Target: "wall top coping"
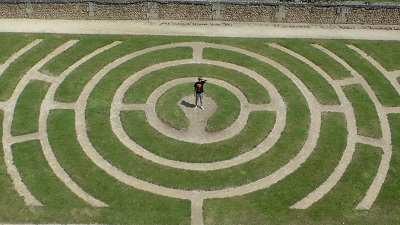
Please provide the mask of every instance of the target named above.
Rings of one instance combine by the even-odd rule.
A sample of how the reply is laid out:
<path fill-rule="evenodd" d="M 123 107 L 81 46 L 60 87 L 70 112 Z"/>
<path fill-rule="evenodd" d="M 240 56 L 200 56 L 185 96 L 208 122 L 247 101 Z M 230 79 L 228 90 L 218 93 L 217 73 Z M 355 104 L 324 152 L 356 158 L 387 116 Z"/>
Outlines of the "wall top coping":
<path fill-rule="evenodd" d="M 195 4 L 212 4 L 216 3 L 235 4 L 262 5 L 283 5 L 288 6 L 311 7 L 313 6 L 318 7 L 340 7 L 340 6 L 356 8 L 400 8 L 400 3 L 396 2 L 374 2 L 352 1 L 335 2 L 321 1 L 310 2 L 298 0 L 283 1 L 279 0 L 0 0 L 0 4 L 14 4 L 29 3 L 38 4 L 61 3 L 84 3 L 91 2 L 99 4 L 127 4 L 145 2 L 172 3 Z"/>

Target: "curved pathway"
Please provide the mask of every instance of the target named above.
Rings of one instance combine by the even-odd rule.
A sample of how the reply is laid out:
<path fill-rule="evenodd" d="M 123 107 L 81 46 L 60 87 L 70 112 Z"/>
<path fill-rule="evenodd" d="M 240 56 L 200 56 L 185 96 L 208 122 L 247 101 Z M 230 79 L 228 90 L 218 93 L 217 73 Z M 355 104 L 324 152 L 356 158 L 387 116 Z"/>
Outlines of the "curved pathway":
<path fill-rule="evenodd" d="M 352 82 L 346 84 L 342 81 L 336 82 L 318 66 L 302 56 L 290 50 L 275 45 L 275 47 L 301 60 L 313 68 L 320 74 L 332 85 L 339 96 L 340 100 L 345 107 L 338 112 L 343 112 L 345 109 L 347 123 L 349 132 L 347 146 L 342 158 L 335 170 L 327 180 L 318 188 L 302 200 L 293 205 L 292 208 L 299 208 L 303 209 L 308 207 L 320 199 L 333 188 L 342 176 L 351 161 L 355 148 L 355 143 L 363 143 L 384 148 L 385 155 L 382 157 L 382 161 L 375 180 L 366 196 L 357 208 L 364 209 L 368 209 L 375 200 L 384 180 L 382 177 L 386 177 L 391 156 L 390 135 L 390 128 L 387 120 L 379 110 L 382 106 L 377 99 L 373 91 L 367 84 L 363 77 L 342 60 L 339 60 L 346 69 L 348 69 L 357 81 L 352 80 Z M 340 87 L 349 84 L 354 84 L 357 83 L 361 83 L 378 109 L 378 113 L 382 127 L 383 133 L 383 141 L 380 139 L 369 138 L 357 135 L 357 128 L 355 122 L 355 117 L 350 103 L 345 96 L 344 93 Z M 315 47 L 332 56 L 334 54 L 326 49 L 318 45 L 314 45 Z"/>
<path fill-rule="evenodd" d="M 76 110 L 76 129 L 78 134 L 78 139 L 84 151 L 95 164 L 109 174 L 125 184 L 144 190 L 170 197 L 186 199 L 191 200 L 195 209 L 200 210 L 203 199 L 210 198 L 223 198 L 247 194 L 270 186 L 281 180 L 299 168 L 304 161 L 309 157 L 317 144 L 321 123 L 321 114 L 324 107 L 320 106 L 314 96 L 298 78 L 291 72 L 281 65 L 263 56 L 241 49 L 229 46 L 213 44 L 207 44 L 207 47 L 229 50 L 241 53 L 257 59 L 271 65 L 285 74 L 295 83 L 306 98 L 311 114 L 311 121 L 309 134 L 300 152 L 288 163 L 270 175 L 257 181 L 241 186 L 211 191 L 189 191 L 167 188 L 138 179 L 123 172 L 105 160 L 101 156 L 92 145 L 87 135 L 85 121 L 85 109 L 89 95 L 98 82 L 110 71 L 117 66 L 135 57 L 145 53 L 163 48 L 167 48 L 183 46 L 190 46 L 197 43 L 180 43 L 178 44 L 172 44 L 150 48 L 125 56 L 109 64 L 93 77 L 93 79 L 86 85 L 77 102 L 79 106 Z M 262 148 L 256 147 L 254 150 L 242 155 L 237 163 L 243 163 L 264 153 L 269 148 Z M 117 110 L 119 106 L 114 101 L 111 112 L 111 121 L 115 120 L 118 114 Z M 145 155 L 145 152 L 135 152 L 151 160 L 156 160 Z M 113 127 L 114 132 L 122 132 L 122 127 Z M 197 224 L 203 219 L 195 217 L 192 223 Z M 219 162 L 223 169 L 232 165 Z M 181 63 L 189 63 L 191 60 L 182 60 Z M 196 211 L 193 215 L 201 215 L 202 213 Z M 117 99 L 122 99 L 121 94 L 117 94 Z M 176 161 L 170 166 L 174 166 L 180 163 Z M 200 169 L 205 165 L 198 163 Z M 270 97 L 277 99 L 276 95 Z M 198 55 L 194 59 L 199 60 Z M 162 65 L 167 66 L 169 62 Z M 155 70 L 152 67 L 150 71 Z M 125 91 L 120 92 L 125 94 Z"/>
<path fill-rule="evenodd" d="M 115 46 L 115 44 L 105 47 L 81 59 L 65 71 L 57 78 L 48 76 L 40 73 L 39 70 L 44 64 L 57 55 L 61 53 L 79 41 L 72 40 L 59 47 L 31 68 L 27 73 L 20 81 L 15 89 L 13 94 L 6 104 L 3 126 L 3 143 L 5 155 L 5 159 L 7 170 L 11 177 L 15 186 L 15 188 L 24 199 L 27 205 L 38 206 L 42 205 L 29 191 L 23 182 L 18 170 L 13 163 L 13 157 L 11 147 L 12 144 L 24 142 L 30 140 L 40 140 L 42 145 L 45 157 L 54 173 L 70 190 L 89 204 L 93 206 L 100 207 L 108 206 L 106 204 L 94 198 L 79 187 L 69 176 L 58 162 L 52 150 L 47 137 L 47 117 L 51 108 L 51 103 L 56 89 L 63 80 L 67 74 L 92 57 L 109 48 Z M 11 136 L 11 128 L 14 111 L 18 98 L 26 86 L 32 80 L 40 80 L 48 82 L 52 84 L 42 105 L 41 106 L 39 124 L 39 131 L 36 133 L 26 135 L 16 136 Z M 28 50 L 41 42 L 41 40 L 36 40 L 23 49 L 24 52 Z M 18 58 L 21 54 L 22 49 L 11 57 L 13 59 Z"/>

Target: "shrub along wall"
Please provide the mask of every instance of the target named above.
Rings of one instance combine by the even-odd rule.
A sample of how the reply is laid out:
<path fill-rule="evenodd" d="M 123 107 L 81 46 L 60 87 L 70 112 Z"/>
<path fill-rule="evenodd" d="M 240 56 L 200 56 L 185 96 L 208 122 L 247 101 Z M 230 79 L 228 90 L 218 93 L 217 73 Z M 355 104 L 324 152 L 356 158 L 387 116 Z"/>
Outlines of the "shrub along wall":
<path fill-rule="evenodd" d="M 383 25 L 400 25 L 400 3 L 365 3 L 361 2 L 323 3 L 283 2 L 271 1 L 240 1 L 236 0 L 217 2 L 201 0 L 191 1 L 169 1 L 165 0 L 155 1 L 138 1 L 132 0 L 118 1 L 114 0 L 96 1 L 73 0 L 69 1 L 59 0 L 53 0 L 30 2 L 20 1 L 0 0 L 0 18 L 22 18 L 45 19 L 75 19 L 80 20 L 84 19 L 111 20 L 187 20 L 252 22 L 293 23 L 328 24 L 360 24 Z"/>

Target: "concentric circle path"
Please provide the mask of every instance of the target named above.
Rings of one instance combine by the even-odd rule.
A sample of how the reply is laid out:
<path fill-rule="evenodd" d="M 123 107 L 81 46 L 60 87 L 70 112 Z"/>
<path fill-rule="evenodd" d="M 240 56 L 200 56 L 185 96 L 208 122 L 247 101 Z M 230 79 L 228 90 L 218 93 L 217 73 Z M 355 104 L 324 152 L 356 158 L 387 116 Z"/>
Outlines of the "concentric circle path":
<path fill-rule="evenodd" d="M 3 134 L 2 138 L 7 171 L 13 182 L 14 187 L 28 206 L 40 206 L 44 205 L 30 192 L 13 160 L 12 145 L 32 140 L 40 140 L 45 158 L 51 169 L 67 188 L 86 203 L 94 207 L 108 207 L 107 203 L 85 191 L 66 172 L 54 153 L 48 139 L 47 129 L 50 110 L 57 109 L 69 109 L 75 111 L 75 125 L 77 139 L 84 153 L 91 159 L 94 164 L 119 181 L 134 188 L 173 198 L 186 199 L 191 201 L 192 224 L 203 224 L 203 200 L 214 198 L 225 198 L 243 195 L 267 188 L 282 180 L 300 168 L 313 153 L 318 143 L 321 131 L 322 115 L 329 112 L 336 112 L 344 115 L 348 131 L 346 147 L 335 169 L 320 186 L 290 207 L 296 209 L 306 209 L 319 201 L 336 186 L 350 164 L 358 143 L 379 147 L 383 150 L 378 170 L 364 197 L 355 208 L 366 210 L 371 208 L 380 192 L 388 172 L 392 153 L 392 143 L 389 122 L 387 118 L 390 113 L 400 113 L 400 106 L 386 106 L 380 102 L 376 93 L 367 80 L 346 62 L 328 49 L 316 44 L 312 46 L 327 55 L 350 72 L 353 77 L 335 81 L 322 69 L 304 56 L 289 49 L 274 43 L 265 43 L 270 47 L 289 55 L 308 65 L 327 81 L 338 97 L 340 104 L 336 105 L 321 104 L 315 95 L 295 73 L 279 63 L 263 55 L 228 45 L 197 42 L 185 42 L 155 46 L 125 55 L 111 62 L 103 68 L 86 84 L 77 101 L 73 103 L 65 103 L 54 100 L 56 91 L 68 75 L 81 65 L 97 55 L 123 43 L 117 41 L 96 50 L 76 62 L 57 77 L 46 75 L 40 72 L 40 68 L 55 57 L 78 43 L 78 40 L 69 40 L 46 56 L 32 67 L 18 83 L 10 98 L 6 101 L 0 102 L 0 108 L 4 113 Z M 292 159 L 264 177 L 241 185 L 211 190 L 189 190 L 167 187 L 140 179 L 125 172 L 117 166 L 111 163 L 97 151 L 88 135 L 86 111 L 90 96 L 98 83 L 111 71 L 126 62 L 140 56 L 159 50 L 173 49 L 179 47 L 190 47 L 193 52 L 192 58 L 158 63 L 133 74 L 120 85 L 115 94 L 110 109 L 110 121 L 112 130 L 119 140 L 135 154 L 156 164 L 179 170 L 194 171 L 210 171 L 231 168 L 254 160 L 269 151 L 281 137 L 286 127 L 288 106 L 276 87 L 265 78 L 252 70 L 231 63 L 209 60 L 203 57 L 204 48 L 209 48 L 230 51 L 249 57 L 272 67 L 287 77 L 299 90 L 304 97 L 309 111 L 310 122 L 307 135 L 300 150 Z M 235 70 L 257 81 L 268 92 L 272 103 L 258 105 L 250 103 L 239 89 L 225 81 L 215 79 L 208 82 L 222 87 L 236 95 L 240 101 L 241 109 L 238 119 L 226 130 L 212 134 L 203 133 L 190 128 L 185 131 L 175 130 L 159 120 L 155 111 L 155 105 L 158 98 L 169 89 L 179 84 L 191 82 L 191 78 L 174 79 L 156 88 L 145 104 L 123 103 L 124 95 L 131 85 L 141 78 L 154 71 L 172 66 L 189 64 L 215 65 Z M 275 26 L 270 24 L 226 24 L 212 23 L 199 29 L 196 25 L 176 22 L 165 23 L 161 21 L 155 22 L 112 21 L 114 27 L 104 31 L 104 27 L 110 26 L 110 21 L 66 21 L 66 26 L 56 26 L 54 21 L 30 20 L 0 20 L 0 32 L 96 33 L 125 34 L 164 34 L 168 31 L 168 35 L 204 35 L 212 33 L 216 36 L 342 38 L 400 40 L 400 30 L 395 30 L 341 29 L 336 26 L 325 26 L 304 28 Z M 144 112 L 150 125 L 164 135 L 177 140 L 201 144 L 212 143 L 231 138 L 240 133 L 246 124 L 249 113 L 253 111 L 272 111 L 276 113 L 276 121 L 270 134 L 258 145 L 251 150 L 231 159 L 208 163 L 191 163 L 167 159 L 150 152 L 130 139 L 123 128 L 120 117 L 121 111 L 136 110 Z M 40 80 L 51 85 L 40 107 L 39 132 L 23 135 L 12 135 L 12 124 L 19 97 L 31 80 Z M 358 133 L 355 110 L 342 88 L 354 84 L 360 85 L 366 92 L 376 110 L 382 137 L 378 138 L 364 136 Z M 396 92 L 400 94 L 399 71 L 388 71 L 375 60 L 357 47 L 350 45 L 346 46 L 374 66 L 389 82 Z M 33 41 L 12 55 L 5 63 L 0 65 L 0 76 L 6 71 L 10 64 L 26 52 L 43 41 L 39 39 Z"/>

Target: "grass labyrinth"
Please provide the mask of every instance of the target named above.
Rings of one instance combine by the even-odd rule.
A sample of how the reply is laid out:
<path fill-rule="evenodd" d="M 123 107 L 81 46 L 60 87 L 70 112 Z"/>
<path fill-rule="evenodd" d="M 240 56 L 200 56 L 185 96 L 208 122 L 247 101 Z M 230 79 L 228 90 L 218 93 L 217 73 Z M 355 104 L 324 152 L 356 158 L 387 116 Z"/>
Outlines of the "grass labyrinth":
<path fill-rule="evenodd" d="M 400 42 L 343 40 L 265 39 L 138 36 L 9 34 L 3 32 L 0 36 L 0 98 L 2 142 L 0 154 L 0 223 L 181 224 L 400 224 L 400 166 L 400 67 L 398 51 Z M 205 101 L 214 102 L 214 108 L 194 109 L 193 85 L 199 75 L 205 77 Z M 206 110 L 216 110 L 209 116 Z"/>

